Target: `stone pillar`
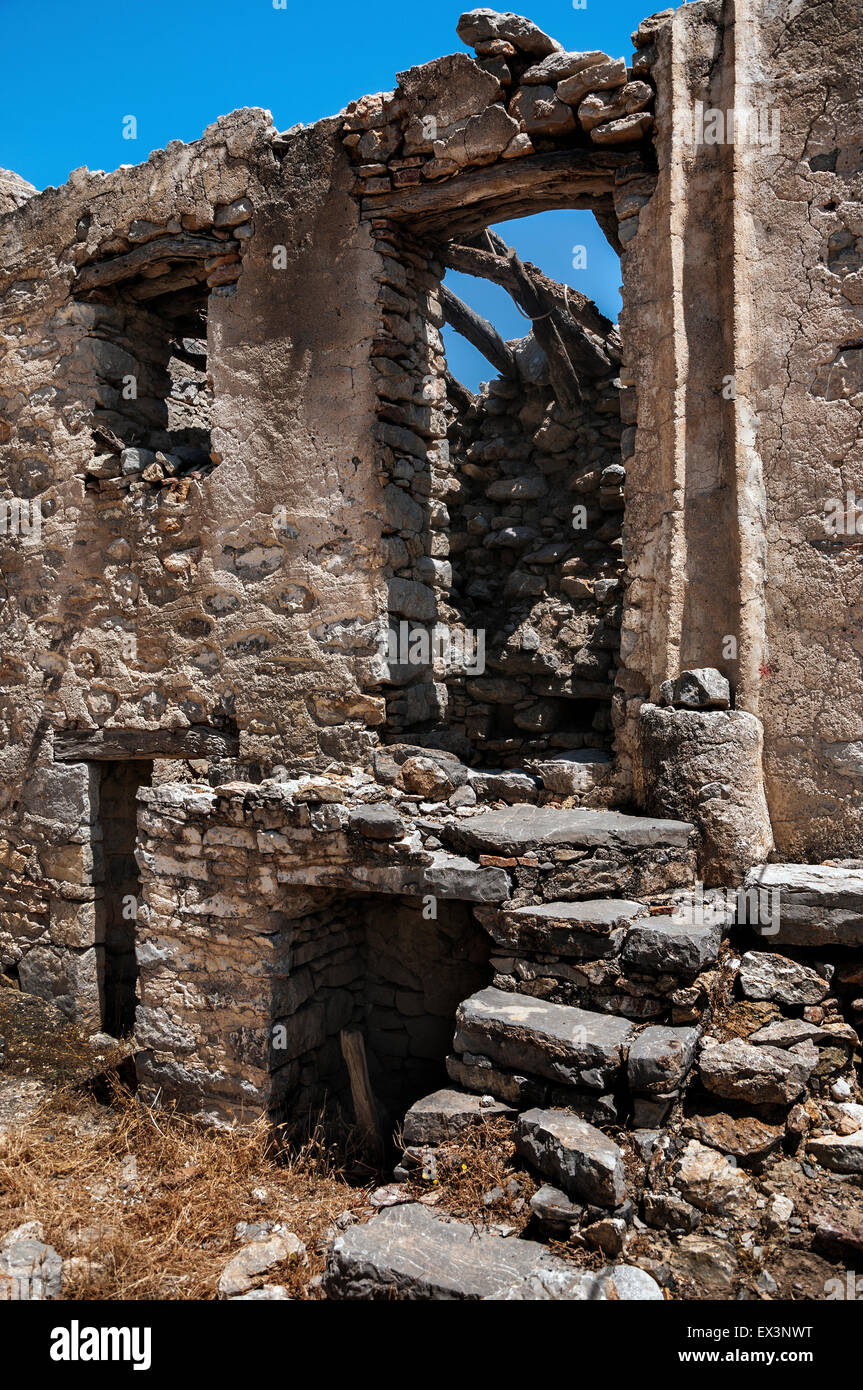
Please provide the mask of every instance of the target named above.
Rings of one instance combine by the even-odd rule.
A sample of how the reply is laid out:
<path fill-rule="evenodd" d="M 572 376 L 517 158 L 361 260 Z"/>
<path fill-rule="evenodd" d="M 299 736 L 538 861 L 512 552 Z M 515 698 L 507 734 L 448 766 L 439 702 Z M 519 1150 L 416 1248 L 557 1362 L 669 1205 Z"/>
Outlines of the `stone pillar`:
<path fill-rule="evenodd" d="M 863 170 L 851 112 L 860 101 L 860 8 L 850 0 L 838 0 L 825 30 L 822 10 L 809 0 L 789 10 L 745 0 L 706 0 L 641 26 L 638 59 L 657 83 L 657 185 L 625 247 L 623 333 L 628 361 L 623 373 L 637 388 L 638 418 L 633 454 L 627 462 L 625 546 L 630 578 L 623 621 L 618 750 L 625 789 L 642 802 L 650 789 L 640 753 L 640 706 L 658 699 L 660 684 L 688 667 L 717 666 L 730 680 L 737 708 L 762 720 L 765 792 L 779 853 L 799 860 L 858 853 L 863 832 L 863 682 L 854 614 L 860 601 L 859 570 L 845 535 L 830 535 L 831 502 L 851 492 L 863 389 L 863 353 L 859 352 L 863 227 Z"/>

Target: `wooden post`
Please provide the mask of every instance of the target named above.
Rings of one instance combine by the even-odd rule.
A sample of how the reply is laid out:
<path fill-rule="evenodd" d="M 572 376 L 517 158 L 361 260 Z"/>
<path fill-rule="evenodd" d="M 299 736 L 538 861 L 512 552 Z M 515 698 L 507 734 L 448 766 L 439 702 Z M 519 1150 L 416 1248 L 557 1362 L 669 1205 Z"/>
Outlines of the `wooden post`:
<path fill-rule="evenodd" d="M 341 1030 L 340 1039 L 342 1052 L 348 1071 L 356 1123 L 366 1138 L 370 1147 L 378 1155 L 382 1154 L 384 1146 L 377 1106 L 370 1082 L 363 1033 L 355 1027 Z"/>

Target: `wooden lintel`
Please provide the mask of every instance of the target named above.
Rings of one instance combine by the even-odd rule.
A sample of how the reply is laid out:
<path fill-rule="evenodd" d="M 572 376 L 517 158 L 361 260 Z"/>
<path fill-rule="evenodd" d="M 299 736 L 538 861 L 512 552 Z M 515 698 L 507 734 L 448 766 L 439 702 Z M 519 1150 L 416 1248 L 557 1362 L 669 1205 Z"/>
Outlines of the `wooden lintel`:
<path fill-rule="evenodd" d="M 239 751 L 239 736 L 201 726 L 194 726 L 187 729 L 169 730 L 102 729 L 90 731 L 57 731 L 54 737 L 54 758 L 55 762 L 112 761 L 160 758 L 195 759 L 237 758 Z"/>
<path fill-rule="evenodd" d="M 481 226 L 484 212 L 518 202 L 528 195 L 536 210 L 539 201 L 550 200 L 549 206 L 590 207 L 599 198 L 608 198 L 613 191 L 616 171 L 632 160 L 632 152 L 586 149 L 573 149 L 504 161 L 478 169 L 463 172 L 443 181 L 364 197 L 362 207 L 364 216 L 410 220 L 415 230 L 441 230 L 457 215 L 463 228 L 471 215 Z"/>
<path fill-rule="evenodd" d="M 85 265 L 79 271 L 73 286 L 76 293 L 97 289 L 138 275 L 142 270 L 159 262 L 180 260 L 207 261 L 237 250 L 238 244 L 234 239 L 221 240 L 207 236 L 178 235 L 157 238 L 121 255 Z"/>

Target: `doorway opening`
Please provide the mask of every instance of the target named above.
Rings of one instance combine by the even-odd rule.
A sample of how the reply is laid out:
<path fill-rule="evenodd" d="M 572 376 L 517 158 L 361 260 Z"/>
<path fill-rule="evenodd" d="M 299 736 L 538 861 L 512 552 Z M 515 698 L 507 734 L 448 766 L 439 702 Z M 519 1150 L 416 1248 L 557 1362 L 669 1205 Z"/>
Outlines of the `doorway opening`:
<path fill-rule="evenodd" d="M 114 1037 L 128 1035 L 134 1027 L 137 996 L 137 966 L 135 950 L 135 928 L 140 897 L 140 884 L 135 856 L 137 833 L 137 792 L 140 787 L 150 785 L 153 763 L 144 759 L 100 762 L 100 822 L 102 831 L 104 872 L 99 925 L 97 929 L 97 950 L 101 956 L 101 1009 L 103 1030 Z"/>

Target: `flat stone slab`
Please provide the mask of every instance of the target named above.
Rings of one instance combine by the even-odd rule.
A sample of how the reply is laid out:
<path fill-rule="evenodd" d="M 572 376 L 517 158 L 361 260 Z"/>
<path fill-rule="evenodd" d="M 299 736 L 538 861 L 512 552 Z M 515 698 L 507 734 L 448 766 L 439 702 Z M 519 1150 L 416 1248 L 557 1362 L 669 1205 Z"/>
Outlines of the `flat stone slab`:
<path fill-rule="evenodd" d="M 511 894 L 510 878 L 503 868 L 483 867 L 468 859 L 442 850 L 424 856 L 429 862 L 418 864 L 408 862 L 385 864 L 375 862 L 338 865 L 319 864 L 278 870 L 279 883 L 339 888 L 351 891 L 387 893 L 416 896 L 433 895 L 437 897 L 489 904 L 504 902 Z"/>
<path fill-rule="evenodd" d="M 812 946 L 863 944 L 863 870 L 824 865 L 770 863 L 756 867 L 746 877 L 743 891 L 758 890 L 765 898 L 768 909 L 775 905 L 766 918 L 762 911 L 760 920 L 767 921 L 765 943 Z"/>
<path fill-rule="evenodd" d="M 479 1124 L 504 1116 L 515 1118 L 516 1112 L 513 1108 L 490 1097 L 444 1088 L 414 1103 L 406 1113 L 403 1128 L 404 1142 L 409 1145 L 433 1145 L 442 1143 Z"/>
<path fill-rule="evenodd" d="M 718 920 L 699 925 L 682 922 L 671 916 L 654 916 L 635 923 L 628 932 L 622 951 L 623 960 L 629 966 L 649 974 L 667 974 L 693 978 L 717 959 L 723 931 L 722 921 Z"/>
<path fill-rule="evenodd" d="M 569 1111 L 532 1109 L 521 1115 L 517 1124 L 515 1142 L 517 1152 L 542 1174 L 563 1189 L 568 1195 L 594 1204 L 615 1207 L 623 1201 L 625 1193 L 623 1157 L 619 1146 L 593 1126 Z"/>
<path fill-rule="evenodd" d="M 518 1111 L 535 1107 L 565 1106 L 595 1124 L 619 1124 L 621 1118 L 615 1098 L 612 1094 L 603 1094 L 596 1092 L 578 1092 L 567 1086 L 556 1085 L 538 1076 L 529 1076 L 501 1069 L 488 1058 L 470 1053 L 448 1055 L 446 1062 L 447 1075 L 457 1085 L 477 1095 L 489 1095 Z"/>
<path fill-rule="evenodd" d="M 579 1269 L 549 1254 L 546 1247 L 536 1242 L 483 1234 L 467 1223 L 442 1220 L 417 1203 L 388 1208 L 367 1223 L 354 1226 L 334 1241 L 329 1253 L 322 1284 L 327 1297 L 334 1300 L 533 1301 L 603 1301 L 609 1299 L 661 1299 L 660 1287 L 643 1271 L 627 1265 L 609 1266 L 595 1274 Z"/>
<path fill-rule="evenodd" d="M 634 1028 L 627 1020 L 611 1015 L 599 1014 L 489 987 L 461 1003 L 456 1014 L 455 1052 L 482 1054 L 507 1069 L 535 1074 L 578 1089 L 603 1090 L 618 1078 Z"/>
<path fill-rule="evenodd" d="M 448 826 L 444 832 L 448 841 L 458 849 L 473 853 L 495 854 L 518 857 L 534 849 L 560 847 L 587 848 L 610 845 L 626 850 L 650 848 L 688 849 L 693 831 L 693 826 L 685 822 L 623 815 L 618 812 L 580 808 L 568 810 L 530 805 L 521 805 L 482 813 Z"/>
<path fill-rule="evenodd" d="M 509 910 L 502 910 L 483 920 L 497 944 L 516 950 L 533 951 L 582 959 L 594 959 L 619 952 L 627 930 L 636 921 L 647 916 L 648 908 L 639 902 L 623 899 L 606 898 L 569 902 L 555 902 Z"/>

